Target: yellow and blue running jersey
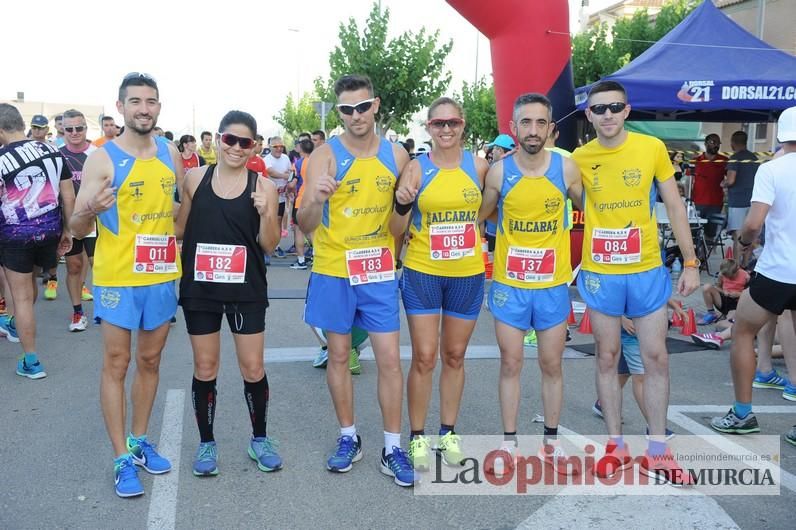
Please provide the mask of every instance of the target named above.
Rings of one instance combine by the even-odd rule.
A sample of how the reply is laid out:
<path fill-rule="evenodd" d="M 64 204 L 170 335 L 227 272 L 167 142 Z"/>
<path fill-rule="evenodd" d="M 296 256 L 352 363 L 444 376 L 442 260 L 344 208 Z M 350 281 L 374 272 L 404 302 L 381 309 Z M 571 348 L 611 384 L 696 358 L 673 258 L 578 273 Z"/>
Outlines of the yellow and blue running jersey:
<path fill-rule="evenodd" d="M 498 202 L 498 221 L 493 278 L 497 282 L 524 289 L 540 289 L 566 284 L 571 280 L 569 226 L 570 218 L 567 205 L 567 190 L 563 172 L 563 160 L 560 154 L 552 152 L 549 167 L 544 175 L 523 175 L 512 156 L 503 159 L 503 179 Z"/>
<path fill-rule="evenodd" d="M 482 201 L 481 186 L 475 166 L 475 160 L 471 152 L 463 151 L 461 166 L 453 169 L 445 169 L 436 167 L 426 153 L 417 159 L 420 165 L 421 177 L 418 193 L 413 209 L 409 229 L 412 236 L 404 260 L 404 265 L 411 269 L 428 274 L 453 277 L 470 276 L 485 272 L 480 247 L 480 234 L 478 229 L 477 216 Z"/>
<path fill-rule="evenodd" d="M 98 229 L 93 271 L 94 284 L 100 286 L 124 286 L 131 287 L 152 285 L 174 280 L 180 277 L 180 262 L 174 235 L 173 212 L 173 199 L 176 182 L 175 167 L 166 141 L 156 141 L 157 155 L 149 159 L 139 159 L 123 151 L 113 142 L 108 142 L 100 148 L 105 149 L 114 167 L 112 186 L 116 189 L 116 201 L 110 209 L 97 215 Z"/>
<path fill-rule="evenodd" d="M 662 265 L 661 254 L 658 240 L 658 228 L 654 208 L 657 192 L 656 182 L 662 182 L 672 178 L 673 170 L 664 142 L 656 138 L 628 131 L 626 141 L 618 147 L 606 148 L 596 139 L 573 152 L 573 158 L 580 168 L 583 177 L 584 197 L 584 229 L 582 270 L 608 274 L 626 274 L 644 272 Z"/>
<path fill-rule="evenodd" d="M 314 255 L 313 272 L 331 276 L 345 278 L 349 277 L 346 260 L 346 252 L 350 250 L 379 247 L 392 249 L 394 244 L 389 229 L 389 222 L 393 209 L 394 190 L 398 172 L 391 143 L 385 139 L 381 139 L 377 156 L 367 158 L 357 158 L 347 151 L 338 138 L 332 138 L 328 143 L 332 150 L 336 161 L 335 179 L 339 182 L 338 188 L 324 204 L 321 223 L 316 230 L 314 240 Z"/>

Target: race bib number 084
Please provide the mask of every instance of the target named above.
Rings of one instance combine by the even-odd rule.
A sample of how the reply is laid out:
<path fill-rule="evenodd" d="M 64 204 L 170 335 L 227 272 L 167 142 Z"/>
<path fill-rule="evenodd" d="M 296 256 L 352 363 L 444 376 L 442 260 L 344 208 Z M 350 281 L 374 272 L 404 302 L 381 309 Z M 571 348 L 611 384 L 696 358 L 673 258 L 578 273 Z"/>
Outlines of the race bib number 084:
<path fill-rule="evenodd" d="M 641 259 L 641 235 L 639 227 L 619 229 L 610 229 L 594 228 L 592 235 L 592 258 L 594 262 L 608 264 L 626 264 L 639 263 Z"/>

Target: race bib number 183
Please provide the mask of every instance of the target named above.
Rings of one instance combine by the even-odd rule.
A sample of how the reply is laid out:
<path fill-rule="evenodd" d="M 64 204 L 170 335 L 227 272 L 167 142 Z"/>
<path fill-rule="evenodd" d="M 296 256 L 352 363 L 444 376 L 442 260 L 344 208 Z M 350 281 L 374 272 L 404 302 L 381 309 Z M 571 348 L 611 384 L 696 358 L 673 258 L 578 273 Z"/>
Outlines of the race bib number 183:
<path fill-rule="evenodd" d="M 350 285 L 357 285 L 389 281 L 395 279 L 395 269 L 392 254 L 389 248 L 385 247 L 374 247 L 369 248 L 350 250 L 346 251 L 346 262 Z"/>

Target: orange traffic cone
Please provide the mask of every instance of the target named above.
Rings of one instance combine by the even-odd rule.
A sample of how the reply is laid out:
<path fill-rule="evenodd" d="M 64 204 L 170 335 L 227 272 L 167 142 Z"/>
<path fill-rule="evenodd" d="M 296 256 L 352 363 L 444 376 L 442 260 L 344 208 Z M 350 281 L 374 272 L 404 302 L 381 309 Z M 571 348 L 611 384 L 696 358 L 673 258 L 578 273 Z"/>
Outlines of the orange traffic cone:
<path fill-rule="evenodd" d="M 683 324 L 681 334 L 684 336 L 689 336 L 697 332 L 696 319 L 695 314 L 693 308 L 688 310 L 688 314 Z"/>
<path fill-rule="evenodd" d="M 492 279 L 493 271 L 493 265 L 490 260 L 488 246 L 488 242 L 486 238 L 482 238 L 482 257 L 484 262 L 485 270 L 485 279 Z"/>
<path fill-rule="evenodd" d="M 734 246 L 730 245 L 726 247 L 724 259 L 733 259 L 734 257 L 733 247 Z"/>
<path fill-rule="evenodd" d="M 573 306 L 571 302 L 570 306 L 570 310 L 569 315 L 567 321 L 568 326 L 573 326 L 577 324 Z"/>
<path fill-rule="evenodd" d="M 582 334 L 592 334 L 592 328 L 590 323 L 589 312 L 587 308 L 578 328 L 578 332 Z"/>
<path fill-rule="evenodd" d="M 679 313 L 675 311 L 672 316 L 672 326 L 675 327 L 682 327 L 684 323 L 684 321 L 682 317 L 680 317 Z M 682 302 L 678 300 L 677 304 L 678 303 L 681 309 L 682 309 Z"/>

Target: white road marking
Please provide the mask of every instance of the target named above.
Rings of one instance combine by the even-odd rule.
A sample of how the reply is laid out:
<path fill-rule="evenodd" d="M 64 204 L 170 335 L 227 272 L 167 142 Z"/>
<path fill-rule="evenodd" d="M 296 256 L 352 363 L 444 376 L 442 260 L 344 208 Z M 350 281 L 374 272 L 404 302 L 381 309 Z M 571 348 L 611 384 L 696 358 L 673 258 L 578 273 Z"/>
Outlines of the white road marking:
<path fill-rule="evenodd" d="M 185 390 L 179 389 L 169 389 L 167 394 L 160 439 L 157 450 L 172 463 L 172 469 L 169 473 L 155 477 L 151 497 L 148 515 L 147 526 L 148 530 L 169 530 L 175 528 L 180 468 L 181 438 L 182 440 L 185 394 Z"/>
<path fill-rule="evenodd" d="M 683 413 L 711 413 L 724 414 L 729 410 L 729 406 L 710 406 L 688 405 L 678 406 L 674 405 L 669 407 L 668 419 L 684 429 L 696 435 L 704 435 L 707 442 L 728 454 L 738 454 L 749 455 L 754 454 L 742 446 L 730 440 L 729 437 L 734 435 L 724 435 L 688 417 Z M 780 476 L 780 484 L 791 491 L 796 493 L 796 477 L 775 464 L 760 463 L 757 467 L 771 469 L 778 468 Z M 757 414 L 775 413 L 780 414 L 791 414 L 796 415 L 796 406 L 754 406 L 753 411 Z M 753 438 L 754 434 L 741 436 Z"/>

